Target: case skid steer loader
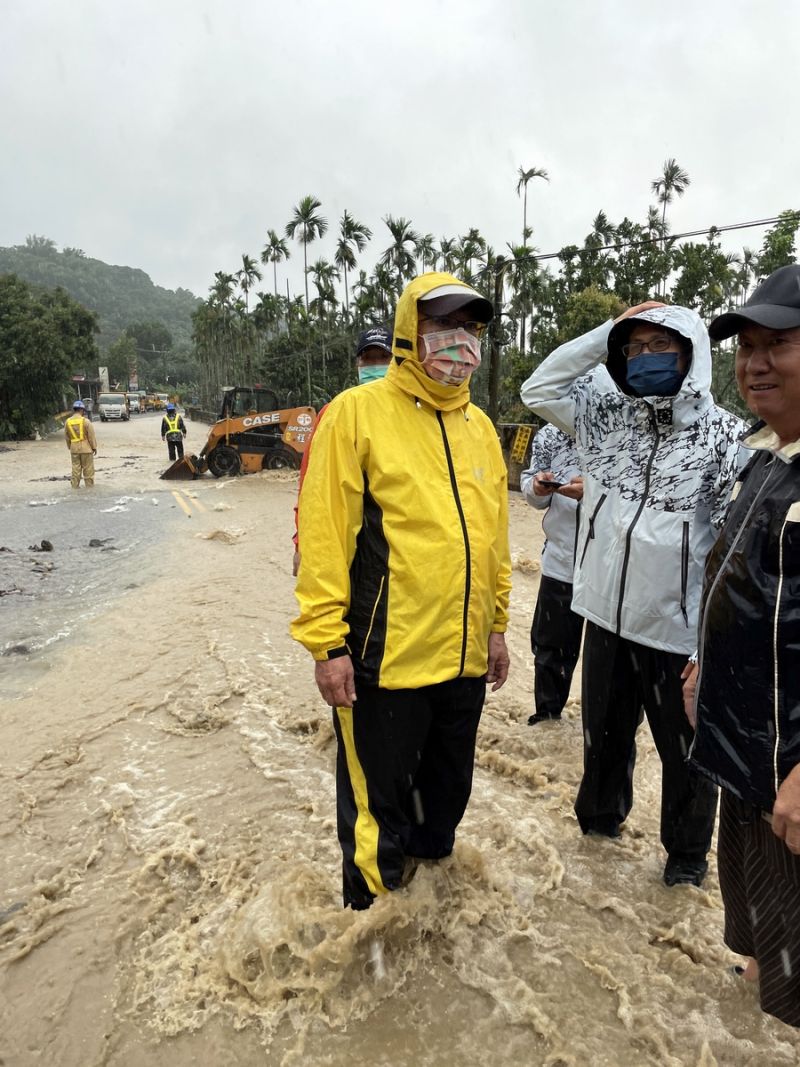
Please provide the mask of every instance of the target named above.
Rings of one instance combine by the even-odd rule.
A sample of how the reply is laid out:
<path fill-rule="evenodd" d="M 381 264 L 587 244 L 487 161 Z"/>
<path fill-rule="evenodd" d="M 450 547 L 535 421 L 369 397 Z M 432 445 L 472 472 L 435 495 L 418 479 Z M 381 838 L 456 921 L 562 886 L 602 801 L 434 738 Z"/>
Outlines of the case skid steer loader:
<path fill-rule="evenodd" d="M 316 411 L 311 407 L 280 409 L 278 398 L 271 389 L 236 387 L 224 390 L 221 414 L 210 430 L 207 441 L 199 455 L 185 456 L 175 462 L 160 476 L 164 479 L 190 479 L 198 477 L 208 470 L 216 477 L 233 476 L 242 473 L 255 473 L 265 469 L 297 469 L 317 420 Z"/>

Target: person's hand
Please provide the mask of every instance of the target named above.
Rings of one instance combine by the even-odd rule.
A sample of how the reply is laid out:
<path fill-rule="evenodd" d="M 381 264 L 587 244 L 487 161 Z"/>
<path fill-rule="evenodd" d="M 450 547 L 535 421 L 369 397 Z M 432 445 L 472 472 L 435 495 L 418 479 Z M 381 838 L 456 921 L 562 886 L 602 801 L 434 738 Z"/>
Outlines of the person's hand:
<path fill-rule="evenodd" d="M 650 300 L 627 309 L 614 320 L 615 323 L 630 317 L 635 317 L 643 312 L 654 308 L 667 306 L 663 302 Z"/>
<path fill-rule="evenodd" d="M 681 679 L 683 682 L 683 696 L 684 710 L 690 724 L 694 729 L 696 726 L 696 708 L 695 703 L 698 672 L 698 666 L 696 662 L 688 661 L 681 674 Z"/>
<path fill-rule="evenodd" d="M 783 782 L 778 790 L 772 814 L 772 830 L 778 838 L 782 839 L 792 853 L 800 856 L 800 765 L 796 765 Z"/>
<path fill-rule="evenodd" d="M 488 644 L 488 662 L 486 680 L 487 684 L 492 682 L 492 692 L 501 688 L 507 679 L 509 667 L 509 656 L 506 646 L 504 633 L 490 633 Z"/>
<path fill-rule="evenodd" d="M 295 578 L 298 575 L 300 562 L 300 555 L 299 551 L 295 549 L 293 555 L 292 570 L 292 574 Z"/>
<path fill-rule="evenodd" d="M 533 485 L 534 495 L 541 497 L 551 495 L 554 491 L 553 489 L 541 484 L 544 481 L 556 481 L 555 475 L 550 471 L 542 471 L 537 473 L 534 477 Z"/>
<path fill-rule="evenodd" d="M 93 455 L 95 455 L 97 454 L 97 450 L 95 449 L 92 450 Z"/>
<path fill-rule="evenodd" d="M 575 476 L 567 483 L 553 492 L 557 494 L 578 501 L 582 500 L 584 490 L 583 477 L 579 476 Z"/>
<path fill-rule="evenodd" d="M 315 662 L 315 679 L 320 692 L 326 703 L 332 707 L 352 707 L 356 699 L 353 668 L 350 656 L 342 656 L 329 660 Z"/>

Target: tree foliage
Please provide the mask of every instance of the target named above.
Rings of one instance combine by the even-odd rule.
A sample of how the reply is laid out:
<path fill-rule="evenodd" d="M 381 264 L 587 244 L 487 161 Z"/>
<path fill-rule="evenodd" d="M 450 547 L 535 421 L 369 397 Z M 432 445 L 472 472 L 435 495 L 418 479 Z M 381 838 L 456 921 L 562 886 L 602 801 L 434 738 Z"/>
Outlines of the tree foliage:
<path fill-rule="evenodd" d="M 0 274 L 13 273 L 27 281 L 50 289 L 60 286 L 78 302 L 96 313 L 99 328 L 98 341 L 101 352 L 105 352 L 131 321 L 159 321 L 170 331 L 177 344 L 189 344 L 191 340 L 191 316 L 200 301 L 186 289 L 168 290 L 155 285 L 144 271 L 125 266 L 114 266 L 87 256 L 81 249 L 67 248 L 60 252 L 51 239 L 31 234 L 24 245 L 0 249 Z"/>
<path fill-rule="evenodd" d="M 62 406 L 62 397 L 74 368 L 79 366 L 91 369 L 97 365 L 98 353 L 95 338 L 97 327 L 96 316 L 71 298 L 63 289 L 42 290 L 13 275 L 0 275 L 0 438 L 20 438 L 30 435 L 38 424 L 43 422 Z"/>

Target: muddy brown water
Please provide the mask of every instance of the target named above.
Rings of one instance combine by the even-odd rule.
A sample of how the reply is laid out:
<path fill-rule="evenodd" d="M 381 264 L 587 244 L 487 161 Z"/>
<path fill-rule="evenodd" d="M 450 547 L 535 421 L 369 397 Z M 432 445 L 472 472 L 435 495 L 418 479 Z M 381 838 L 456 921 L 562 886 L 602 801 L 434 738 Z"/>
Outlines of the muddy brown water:
<path fill-rule="evenodd" d="M 421 866 L 408 887 L 361 914 L 341 910 L 334 807 L 334 746 L 329 715 L 316 694 L 310 657 L 286 635 L 293 603 L 290 535 L 296 480 L 284 472 L 166 487 L 156 477 L 165 464 L 156 428 L 144 420 L 99 427 L 98 485 L 111 497 L 157 495 L 170 519 L 118 565 L 144 576 L 135 589 L 118 589 L 59 641 L 27 655 L 0 658 L 6 700 L 0 714 L 0 1064 L 21 1067 L 48 1062 L 66 1067 L 183 1067 L 190 1064 L 280 1065 L 365 1063 L 425 1067 L 480 1065 L 789 1065 L 798 1062 L 800 1036 L 759 1012 L 754 989 L 729 974 L 715 864 L 704 889 L 663 887 L 658 827 L 659 765 L 647 730 L 641 732 L 634 809 L 620 842 L 581 838 L 571 808 L 582 762 L 577 686 L 563 723 L 527 728 L 533 698 L 529 627 L 537 589 L 541 518 L 516 497 L 510 502 L 514 560 L 510 682 L 488 700 L 480 731 L 473 796 L 451 860 Z M 69 463 L 60 441 L 22 444 L 0 456 L 0 492 L 20 501 Z M 69 497 L 69 486 L 54 483 L 47 493 Z"/>

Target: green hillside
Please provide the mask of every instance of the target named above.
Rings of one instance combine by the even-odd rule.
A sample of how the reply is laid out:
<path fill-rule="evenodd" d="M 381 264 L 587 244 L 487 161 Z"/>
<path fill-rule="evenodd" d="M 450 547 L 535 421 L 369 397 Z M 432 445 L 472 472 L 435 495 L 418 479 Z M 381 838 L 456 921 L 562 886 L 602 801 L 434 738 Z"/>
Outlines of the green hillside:
<path fill-rule="evenodd" d="M 162 323 L 169 331 L 175 345 L 189 345 L 191 338 L 191 316 L 199 303 L 199 299 L 186 289 L 169 290 L 155 285 L 144 271 L 130 267 L 112 265 L 86 256 L 82 250 L 69 248 L 59 251 L 53 241 L 43 237 L 29 236 L 25 245 L 6 248 L 0 247 L 0 274 L 12 273 L 27 281 L 49 289 L 58 285 L 80 303 L 97 313 L 101 332 L 96 340 L 104 353 L 131 322 Z"/>

